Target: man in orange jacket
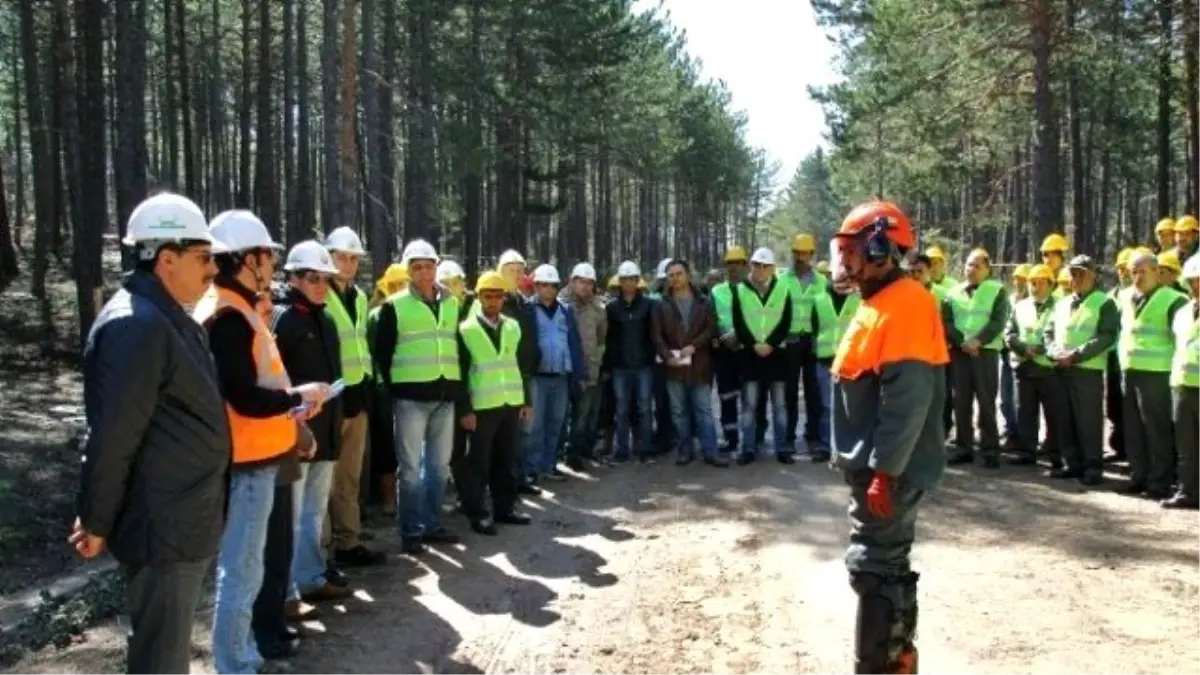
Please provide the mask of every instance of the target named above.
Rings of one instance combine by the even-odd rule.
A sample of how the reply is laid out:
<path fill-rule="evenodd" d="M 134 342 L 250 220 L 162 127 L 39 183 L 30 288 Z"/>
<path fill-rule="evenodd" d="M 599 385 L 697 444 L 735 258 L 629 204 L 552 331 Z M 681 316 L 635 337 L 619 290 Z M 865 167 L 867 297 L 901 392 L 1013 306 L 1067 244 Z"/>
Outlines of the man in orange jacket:
<path fill-rule="evenodd" d="M 873 200 L 854 209 L 845 219 L 830 245 L 834 286 L 861 291 L 862 300 L 839 346 L 833 365 L 833 465 L 842 471 L 850 489 L 851 537 L 845 560 L 858 599 L 855 673 L 917 673 L 917 652 L 914 642 L 917 620 L 917 573 L 912 571 L 909 558 L 914 539 L 919 504 L 927 491 L 937 485 L 945 467 L 944 436 L 941 414 L 945 393 L 944 370 L 950 359 L 935 297 L 919 282 L 906 275 L 899 264 L 916 248 L 916 235 L 906 215 L 895 204 Z"/>

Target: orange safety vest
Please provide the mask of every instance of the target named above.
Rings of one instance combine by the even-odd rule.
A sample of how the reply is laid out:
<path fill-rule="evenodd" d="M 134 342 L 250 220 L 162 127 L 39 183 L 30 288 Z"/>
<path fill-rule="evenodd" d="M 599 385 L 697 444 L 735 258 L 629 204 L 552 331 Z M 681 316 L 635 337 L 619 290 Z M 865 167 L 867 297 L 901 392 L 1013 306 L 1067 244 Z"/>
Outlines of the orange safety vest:
<path fill-rule="evenodd" d="M 832 366 L 832 373 L 841 379 L 854 380 L 866 374 L 878 375 L 884 365 L 906 361 L 917 361 L 935 365 L 949 364 L 949 355 L 938 305 L 932 293 L 914 279 L 900 278 L 869 298 L 863 299 L 852 319 L 841 341 Z"/>
<path fill-rule="evenodd" d="M 273 335 L 257 309 L 251 305 L 239 293 L 223 288 L 217 288 L 215 302 L 205 303 L 197 308 L 196 319 L 205 325 L 224 311 L 235 311 L 241 314 L 253 329 L 254 338 L 251 346 L 256 366 L 258 386 L 269 389 L 287 390 L 291 385 Z M 287 453 L 297 442 L 297 422 L 287 414 L 264 418 L 254 418 L 243 416 L 227 403 L 225 407 L 231 430 L 234 464 L 248 464 L 266 461 Z"/>

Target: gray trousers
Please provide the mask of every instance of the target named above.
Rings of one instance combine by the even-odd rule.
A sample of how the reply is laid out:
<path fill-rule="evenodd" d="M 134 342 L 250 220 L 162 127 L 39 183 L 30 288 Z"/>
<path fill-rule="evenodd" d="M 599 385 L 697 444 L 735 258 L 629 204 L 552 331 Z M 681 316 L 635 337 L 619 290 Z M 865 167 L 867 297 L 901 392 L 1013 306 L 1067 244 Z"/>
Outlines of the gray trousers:
<path fill-rule="evenodd" d="M 1061 461 L 1060 448 L 1057 425 L 1053 423 L 1055 414 L 1063 408 L 1061 385 L 1060 380 L 1050 368 L 1028 362 L 1020 365 L 1015 372 L 1016 387 L 1017 433 L 1018 452 L 1023 456 L 1030 458 L 1036 457 L 1040 435 L 1041 423 L 1043 417 L 1047 422 L 1046 440 L 1042 449 L 1044 454 L 1052 463 Z"/>
<path fill-rule="evenodd" d="M 1060 425 L 1059 439 L 1061 452 L 1066 469 L 1101 471 L 1103 467 L 1104 371 L 1072 367 L 1058 369 L 1057 374 L 1061 381 L 1062 408 L 1055 417 Z"/>
<path fill-rule="evenodd" d="M 894 513 L 891 518 L 882 519 L 872 516 L 867 508 L 866 493 L 872 477 L 872 471 L 859 471 L 846 474 L 845 478 L 850 488 L 849 516 L 851 524 L 850 542 L 844 558 L 847 569 L 852 573 L 869 573 L 888 579 L 902 579 L 911 573 L 910 556 L 915 537 L 918 507 L 926 491 L 910 489 L 902 480 L 894 481 L 893 501 Z"/>
<path fill-rule="evenodd" d="M 1144 487 L 1150 493 L 1166 496 L 1174 482 L 1175 453 L 1172 415 L 1173 411 L 1168 372 L 1127 371 L 1123 373 L 1122 388 L 1123 396 L 1124 445 L 1129 463 L 1131 485 Z"/>
<path fill-rule="evenodd" d="M 1175 446 L 1178 463 L 1179 492 L 1192 500 L 1200 499 L 1200 432 L 1200 388 L 1181 386 L 1173 388 L 1173 418 L 1175 434 Z"/>
<path fill-rule="evenodd" d="M 213 560 L 209 559 L 148 566 L 123 565 L 126 609 L 130 622 L 128 642 L 127 673 L 190 673 L 191 638 L 194 615 L 201 594 L 203 583 Z"/>
<path fill-rule="evenodd" d="M 976 403 L 978 408 L 979 448 L 983 457 L 997 457 L 1000 447 L 996 409 L 999 390 L 999 353 L 994 350 L 980 350 L 979 356 L 973 357 L 959 350 L 953 350 L 951 366 L 953 374 L 954 400 L 954 445 L 962 452 L 970 451 L 974 446 L 974 424 Z"/>

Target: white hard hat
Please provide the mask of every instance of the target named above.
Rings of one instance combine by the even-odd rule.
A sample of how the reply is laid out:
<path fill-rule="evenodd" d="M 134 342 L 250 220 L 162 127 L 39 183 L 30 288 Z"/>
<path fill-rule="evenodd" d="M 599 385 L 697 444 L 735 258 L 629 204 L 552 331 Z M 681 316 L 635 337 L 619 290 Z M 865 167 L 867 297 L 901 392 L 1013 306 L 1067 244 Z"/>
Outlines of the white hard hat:
<path fill-rule="evenodd" d="M 775 257 L 773 250 L 766 247 L 760 247 L 754 251 L 749 262 L 773 266 L 776 264 Z"/>
<path fill-rule="evenodd" d="M 172 193 L 161 193 L 143 200 L 131 213 L 123 243 L 128 246 L 133 246 L 143 242 L 160 241 L 182 241 L 189 240 L 214 243 L 215 248 L 223 249 L 223 245 L 214 242 L 204 215 L 200 208 L 188 198 Z"/>
<path fill-rule="evenodd" d="M 227 251 L 237 252 L 263 248 L 282 250 L 283 246 L 272 239 L 264 223 L 254 214 L 247 210 L 229 210 L 216 215 L 210 223 L 209 230 L 213 239 L 222 243 Z"/>
<path fill-rule="evenodd" d="M 335 229 L 328 234 L 325 240 L 325 248 L 331 252 L 342 252 L 357 255 L 361 255 L 365 254 L 360 237 L 349 226 L 343 226 Z"/>
<path fill-rule="evenodd" d="M 430 260 L 436 263 L 439 259 L 435 249 L 430 243 L 423 239 L 415 239 L 407 244 L 402 251 L 401 262 L 406 264 L 413 260 Z"/>
<path fill-rule="evenodd" d="M 499 259 L 498 265 L 502 267 L 507 264 L 514 263 L 525 265 L 526 261 L 522 255 L 517 251 L 513 249 L 509 249 L 502 253 Z"/>
<path fill-rule="evenodd" d="M 639 266 L 635 262 L 626 260 L 618 265 L 617 274 L 618 278 L 639 277 L 642 275 Z"/>
<path fill-rule="evenodd" d="M 661 280 L 666 278 L 667 274 L 667 269 L 674 258 L 665 258 L 659 262 L 656 268 L 656 279 Z"/>
<path fill-rule="evenodd" d="M 441 282 L 451 279 L 458 278 L 460 279 L 465 278 L 465 274 L 461 266 L 456 262 L 449 260 L 442 260 L 438 265 L 436 271 L 436 281 Z"/>
<path fill-rule="evenodd" d="M 1190 256 L 1183 266 L 1181 275 L 1183 279 L 1200 279 L 1200 253 Z"/>
<path fill-rule="evenodd" d="M 585 262 L 581 262 L 574 266 L 571 273 L 571 279 L 579 278 L 592 281 L 596 281 L 596 272 L 593 266 L 589 263 Z"/>
<path fill-rule="evenodd" d="M 533 272 L 533 283 L 552 284 L 556 285 L 561 283 L 560 277 L 558 271 L 553 265 L 547 264 L 541 264 Z"/>
<path fill-rule="evenodd" d="M 339 271 L 333 263 L 328 250 L 318 242 L 314 240 L 308 240 L 297 244 L 289 251 L 283 269 L 287 271 L 312 271 L 331 274 L 335 274 Z"/>

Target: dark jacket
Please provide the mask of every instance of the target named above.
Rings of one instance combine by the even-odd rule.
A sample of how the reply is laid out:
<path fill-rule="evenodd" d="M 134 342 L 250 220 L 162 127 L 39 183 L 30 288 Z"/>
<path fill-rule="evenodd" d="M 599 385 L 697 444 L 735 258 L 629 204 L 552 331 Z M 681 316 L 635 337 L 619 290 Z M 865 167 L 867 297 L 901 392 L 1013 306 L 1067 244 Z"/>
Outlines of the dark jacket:
<path fill-rule="evenodd" d="M 535 372 L 541 358 L 540 348 L 537 342 L 536 323 L 530 323 L 535 315 L 524 310 L 529 304 L 519 294 L 511 293 L 506 296 L 502 312 L 508 316 L 518 320 L 522 333 L 522 339 L 518 349 L 518 360 L 523 372 Z"/>
<path fill-rule="evenodd" d="M 341 378 L 340 346 L 336 327 L 321 307 L 310 303 L 299 291 L 292 289 L 275 306 L 275 329 L 276 341 L 284 366 L 293 385 L 300 385 L 312 382 L 332 383 Z M 308 420 L 307 424 L 317 442 L 317 452 L 310 461 L 335 461 L 340 454 L 343 402 L 340 396 L 326 402 L 317 415 Z"/>
<path fill-rule="evenodd" d="M 658 357 L 666 364 L 671 357 L 670 351 L 678 350 L 690 344 L 696 350 L 691 357 L 691 365 L 678 368 L 665 366 L 664 370 L 666 378 L 683 380 L 692 385 L 706 385 L 712 382 L 712 341 L 717 335 L 715 310 L 710 300 L 693 288 L 693 298 L 689 311 L 689 320 L 686 330 L 678 304 L 671 295 L 664 296 L 652 314 L 652 336 Z"/>
<path fill-rule="evenodd" d="M 581 384 L 587 380 L 587 363 L 583 355 L 580 336 L 574 312 L 570 306 L 556 301 L 556 307 L 563 310 L 568 331 L 567 336 L 567 344 L 571 365 L 570 379 L 573 387 Z M 539 343 L 539 325 L 537 317 L 537 312 L 546 312 L 539 302 L 526 303 L 523 309 L 525 316 L 521 325 L 523 342 L 533 342 L 535 346 Z M 538 361 L 534 362 L 530 373 L 539 374 L 538 368 L 540 364 L 540 347 L 538 351 L 539 356 Z"/>
<path fill-rule="evenodd" d="M 84 397 L 88 430 L 82 444 L 83 461 L 77 512 L 85 529 L 106 539 L 109 550 L 122 564 L 143 565 L 202 560 L 216 555 L 223 528 L 227 473 L 232 452 L 229 429 L 215 371 L 203 329 L 167 293 L 157 278 L 147 272 L 133 272 L 126 278 L 122 289 L 103 307 L 90 331 L 84 353 Z"/>
<path fill-rule="evenodd" d="M 759 293 L 748 278 L 740 284 L 731 288 L 733 325 L 738 342 L 742 345 L 738 351 L 741 374 L 743 381 L 774 382 L 786 380 L 787 361 L 783 345 L 790 331 L 792 311 L 792 302 L 785 302 L 781 319 L 766 341 L 774 349 L 767 357 L 761 357 L 754 349 L 756 340 L 748 328 L 741 305 L 739 288 L 744 285 L 753 292 Z M 774 276 L 764 294 L 758 294 L 763 298 L 768 297 L 780 281 Z"/>
<path fill-rule="evenodd" d="M 602 371 L 610 371 L 614 369 L 638 369 L 652 366 L 656 352 L 651 335 L 651 316 L 656 302 L 639 291 L 629 303 L 619 293 L 605 306 L 608 328 L 602 364 Z"/>
<path fill-rule="evenodd" d="M 344 418 L 351 418 L 369 410 L 371 405 L 371 396 L 373 387 L 372 378 L 368 377 L 358 384 L 347 386 L 340 396 Z M 366 296 L 366 292 L 351 283 L 343 292 L 339 293 L 343 305 L 352 322 L 356 324 L 361 319 L 357 315 L 357 298 L 360 293 Z M 330 286 L 329 293 L 338 293 L 337 287 Z M 361 317 L 364 321 L 367 317 Z"/>
<path fill-rule="evenodd" d="M 390 373 L 398 337 L 398 325 L 394 302 L 385 301 L 378 309 L 371 342 L 372 356 L 374 360 L 378 379 L 385 383 L 392 397 L 396 399 L 426 402 L 454 402 L 459 400 L 464 393 L 464 386 L 461 380 L 453 380 L 443 377 L 433 381 L 417 383 L 394 383 L 390 381 Z M 437 303 L 426 303 L 433 309 L 440 313 L 442 299 Z M 449 297 L 449 291 L 441 288 L 440 293 L 443 300 Z M 461 321 L 462 316 L 461 312 L 456 319 Z"/>

